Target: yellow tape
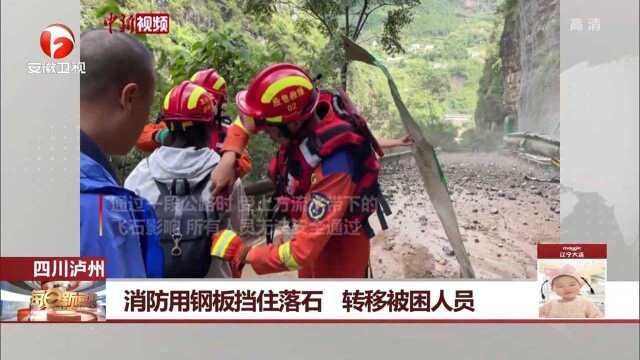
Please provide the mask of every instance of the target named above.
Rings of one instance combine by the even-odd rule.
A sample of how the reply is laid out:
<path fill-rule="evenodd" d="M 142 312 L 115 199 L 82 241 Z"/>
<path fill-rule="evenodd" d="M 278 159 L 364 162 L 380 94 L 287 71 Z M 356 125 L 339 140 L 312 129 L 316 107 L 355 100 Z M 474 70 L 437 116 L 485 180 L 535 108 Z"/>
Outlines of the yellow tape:
<path fill-rule="evenodd" d="M 218 90 L 226 83 L 225 79 L 221 77 L 219 77 L 215 83 L 214 82 L 213 89 Z"/>
<path fill-rule="evenodd" d="M 224 257 L 224 253 L 231 241 L 236 235 L 234 231 L 228 230 L 224 230 L 218 238 L 218 240 L 215 245 L 211 252 L 211 256 Z"/>
<path fill-rule="evenodd" d="M 290 246 L 290 241 L 280 245 L 278 249 L 278 254 L 281 261 L 288 269 L 292 270 L 296 270 L 300 267 L 291 253 Z"/>
<path fill-rule="evenodd" d="M 265 119 L 266 122 L 273 123 L 282 123 L 282 116 L 277 116 L 275 117 L 269 117 Z"/>
<path fill-rule="evenodd" d="M 239 116 L 234 120 L 233 125 L 234 125 L 240 128 L 246 133 L 248 134 L 248 132 Z"/>
<path fill-rule="evenodd" d="M 166 95 L 164 99 L 163 106 L 164 110 L 167 111 L 169 110 L 169 107 L 170 97 L 173 91 L 173 89 L 166 94 Z"/>
<path fill-rule="evenodd" d="M 189 110 L 193 109 L 197 106 L 200 96 L 206 92 L 206 90 L 200 86 L 196 86 L 193 90 L 189 97 L 187 105 L 187 107 Z"/>
<path fill-rule="evenodd" d="M 270 103 L 277 94 L 284 89 L 289 87 L 296 86 L 301 86 L 310 90 L 313 88 L 312 83 L 307 79 L 301 76 L 289 76 L 278 80 L 269 86 L 263 94 L 260 101 L 264 104 Z"/>

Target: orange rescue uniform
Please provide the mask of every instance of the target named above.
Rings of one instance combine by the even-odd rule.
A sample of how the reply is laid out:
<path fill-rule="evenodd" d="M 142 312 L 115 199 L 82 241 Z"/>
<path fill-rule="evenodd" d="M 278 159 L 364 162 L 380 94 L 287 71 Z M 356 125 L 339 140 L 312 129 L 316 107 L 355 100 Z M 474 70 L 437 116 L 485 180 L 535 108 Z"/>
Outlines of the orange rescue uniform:
<path fill-rule="evenodd" d="M 366 276 L 370 250 L 370 241 L 362 226 L 354 231 L 344 219 L 356 187 L 352 177 L 355 165 L 350 153 L 343 149 L 323 159 L 313 171 L 311 187 L 304 197 L 303 212 L 292 240 L 280 244 L 258 245 L 251 248 L 246 259 L 257 274 L 263 274 L 294 270 L 298 270 L 299 278 L 362 278 Z M 248 143 L 249 131 L 238 118 L 228 129 L 223 151 L 232 151 L 238 153 Z"/>

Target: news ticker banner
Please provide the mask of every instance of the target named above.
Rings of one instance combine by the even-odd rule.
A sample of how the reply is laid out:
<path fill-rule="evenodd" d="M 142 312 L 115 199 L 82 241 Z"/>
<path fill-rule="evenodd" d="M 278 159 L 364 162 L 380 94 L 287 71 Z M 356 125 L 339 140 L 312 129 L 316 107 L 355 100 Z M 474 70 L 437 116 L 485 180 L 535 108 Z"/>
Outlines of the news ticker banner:
<path fill-rule="evenodd" d="M 5 322 L 42 321 L 76 322 L 87 321 L 142 322 L 148 321 L 167 322 L 188 322 L 192 321 L 233 322 L 262 321 L 266 322 L 343 321 L 393 321 L 402 322 L 421 321 L 458 322 L 473 321 L 517 322 L 550 321 L 538 318 L 543 278 L 533 281 L 435 281 L 411 280 L 397 281 L 357 280 L 301 280 L 291 281 L 212 279 L 183 280 L 171 279 L 154 280 L 146 279 L 104 279 L 104 260 L 99 258 L 0 258 L 0 276 L 2 308 L 1 320 Z M 607 287 L 604 317 L 597 319 L 572 319 L 567 321 L 639 322 L 638 282 L 608 282 Z M 553 322 L 564 321 L 556 318 Z"/>
<path fill-rule="evenodd" d="M 414 320 L 539 320 L 539 309 L 540 285 L 534 281 L 206 281 L 150 281 L 108 280 L 107 285 L 107 319 L 136 321 L 157 320 L 240 320 L 273 320 L 277 321 L 312 320 L 381 320 L 409 321 Z M 638 282 L 613 282 L 608 285 L 606 317 L 591 320 L 638 320 Z"/>

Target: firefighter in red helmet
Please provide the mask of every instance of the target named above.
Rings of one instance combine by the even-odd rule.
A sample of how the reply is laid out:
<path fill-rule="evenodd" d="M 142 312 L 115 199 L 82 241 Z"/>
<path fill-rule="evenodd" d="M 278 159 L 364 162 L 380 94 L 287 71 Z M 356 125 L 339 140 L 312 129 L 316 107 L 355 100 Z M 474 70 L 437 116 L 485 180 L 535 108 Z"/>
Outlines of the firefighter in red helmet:
<path fill-rule="evenodd" d="M 251 246 L 245 245 L 234 231 L 226 230 L 215 235 L 212 242 L 211 254 L 229 261 L 232 268 L 238 270 L 249 263 L 257 274 L 298 270 L 299 277 L 320 278 L 360 278 L 366 276 L 370 250 L 369 239 L 372 234 L 367 218 L 374 212 L 382 213 L 383 206 L 378 181 L 379 164 L 376 153 L 381 156 L 382 152 L 363 119 L 357 113 L 344 94 L 338 94 L 318 89 L 313 80 L 304 70 L 294 64 L 276 64 L 266 68 L 253 79 L 246 90 L 237 94 L 236 103 L 241 115 L 230 128 L 223 147 L 223 158 L 212 178 L 215 188 L 214 193 L 219 193 L 234 181 L 234 163 L 246 144 L 251 133 L 263 131 L 280 144 L 280 150 L 270 169 L 275 180 L 278 212 L 284 213 L 298 223 L 292 239 L 285 242 Z"/>
<path fill-rule="evenodd" d="M 191 78 L 190 82 L 203 87 L 214 99 L 220 108 L 215 117 L 215 125 L 212 129 L 211 137 L 209 147 L 221 155 L 222 153 L 222 146 L 231 122 L 229 118 L 223 114 L 223 108 L 227 100 L 226 80 L 215 70 L 210 68 L 196 72 Z M 165 122 L 146 124 L 135 146 L 143 152 L 151 152 L 160 146 L 167 135 L 169 131 Z M 242 177 L 248 173 L 251 169 L 252 163 L 246 148 L 242 152 L 241 156 L 236 163 L 236 169 L 238 177 Z"/>

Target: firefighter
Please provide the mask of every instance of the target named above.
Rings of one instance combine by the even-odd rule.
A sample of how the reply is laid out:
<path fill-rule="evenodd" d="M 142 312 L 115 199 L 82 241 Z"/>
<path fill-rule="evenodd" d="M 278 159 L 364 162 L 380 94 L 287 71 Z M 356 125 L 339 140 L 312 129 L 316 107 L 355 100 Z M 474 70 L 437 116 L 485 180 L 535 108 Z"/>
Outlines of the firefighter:
<path fill-rule="evenodd" d="M 203 87 L 211 95 L 219 106 L 219 110 L 214 119 L 215 123 L 212 129 L 209 148 L 222 155 L 222 147 L 228 128 L 231 123 L 229 117 L 225 116 L 223 112 L 227 99 L 226 80 L 215 70 L 210 68 L 196 72 L 191 78 L 190 81 L 195 84 Z M 169 133 L 165 122 L 161 122 L 146 124 L 138 140 L 135 147 L 144 152 L 151 152 L 162 145 Z M 246 148 L 242 152 L 242 153 L 236 164 L 236 170 L 240 178 L 246 175 L 251 169 L 252 163 Z"/>
<path fill-rule="evenodd" d="M 245 245 L 237 234 L 229 229 L 215 234 L 212 241 L 211 254 L 224 259 L 237 271 L 249 263 L 257 274 L 297 270 L 300 278 L 361 278 L 366 276 L 370 250 L 369 239 L 372 235 L 368 220 L 369 215 L 379 209 L 380 190 L 377 178 L 380 166 L 376 154 L 382 156 L 382 152 L 366 125 L 345 96 L 318 89 L 313 80 L 304 70 L 294 64 L 276 64 L 266 68 L 253 79 L 246 90 L 237 94 L 236 103 L 240 116 L 230 128 L 224 144 L 222 160 L 213 174 L 214 194 L 220 193 L 235 181 L 234 163 L 241 153 L 251 133 L 263 131 L 281 146 L 272 170 L 276 183 L 276 195 L 280 198 L 299 199 L 302 207 L 299 212 L 297 229 L 291 240 L 277 244 L 272 243 L 252 246 Z M 285 210 L 290 217 L 295 217 L 290 208 Z"/>

